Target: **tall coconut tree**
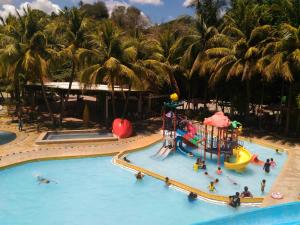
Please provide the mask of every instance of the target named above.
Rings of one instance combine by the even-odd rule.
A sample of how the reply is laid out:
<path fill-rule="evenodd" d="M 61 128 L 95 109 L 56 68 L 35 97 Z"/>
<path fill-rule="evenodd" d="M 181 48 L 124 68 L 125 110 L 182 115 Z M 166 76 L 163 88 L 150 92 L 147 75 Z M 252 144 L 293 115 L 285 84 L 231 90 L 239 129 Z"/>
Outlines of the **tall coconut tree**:
<path fill-rule="evenodd" d="M 75 79 L 79 64 L 77 57 L 77 52 L 79 48 L 83 47 L 85 40 L 84 36 L 86 32 L 87 28 L 86 27 L 89 20 L 84 18 L 84 17 L 77 8 L 66 9 L 50 23 L 48 24 L 46 28 L 48 35 L 52 36 L 52 39 L 60 38 L 54 42 L 61 42 L 58 51 L 58 57 L 63 60 L 69 60 L 71 63 L 71 69 L 69 77 L 69 83 L 67 93 L 61 105 L 60 122 L 62 123 L 65 107 L 65 106 L 69 99 L 70 93 L 74 79 Z"/>
<path fill-rule="evenodd" d="M 121 85 L 128 79 L 138 82 L 141 80 L 136 73 L 127 64 L 136 53 L 135 49 L 129 47 L 123 48 L 120 33 L 114 25 L 109 21 L 107 21 L 102 24 L 101 30 L 99 30 L 90 36 L 90 45 L 93 47 L 90 49 L 80 49 L 78 53 L 79 57 L 82 59 L 88 56 L 93 56 L 89 66 L 81 72 L 81 81 L 84 83 L 104 83 L 108 84 L 111 89 L 112 99 L 112 104 L 113 116 L 116 117 L 115 90 L 115 85 Z"/>
<path fill-rule="evenodd" d="M 300 80 L 297 75 L 300 71 L 300 25 L 298 28 L 293 26 L 289 24 L 283 24 L 280 26 L 278 38 L 276 41 L 272 42 L 265 46 L 262 56 L 258 63 L 259 68 L 265 75 L 269 80 L 277 75 L 281 76 L 283 80 L 287 81 L 289 84 L 287 112 L 285 127 L 284 133 L 287 135 L 289 131 L 291 109 L 292 105 L 292 100 L 294 95 L 293 91 L 295 84 L 295 82 Z"/>
<path fill-rule="evenodd" d="M 36 12 L 28 8 L 24 10 L 25 15 L 20 17 L 19 13 L 16 18 L 10 18 L 13 22 L 6 23 L 6 31 L 1 34 L 2 40 L 6 40 L 7 42 L 6 46 L 0 49 L 0 59 L 7 67 L 7 72 L 12 75 L 12 79 L 14 83 L 17 98 L 20 98 L 19 89 L 20 75 L 25 74 L 28 80 L 34 81 L 39 80 L 41 85 L 43 96 L 53 124 L 55 124 L 55 120 L 49 103 L 46 94 L 44 83 L 44 79 L 47 74 L 48 64 L 52 51 L 47 45 L 47 40 L 42 31 L 44 25 L 43 21 L 39 20 Z"/>

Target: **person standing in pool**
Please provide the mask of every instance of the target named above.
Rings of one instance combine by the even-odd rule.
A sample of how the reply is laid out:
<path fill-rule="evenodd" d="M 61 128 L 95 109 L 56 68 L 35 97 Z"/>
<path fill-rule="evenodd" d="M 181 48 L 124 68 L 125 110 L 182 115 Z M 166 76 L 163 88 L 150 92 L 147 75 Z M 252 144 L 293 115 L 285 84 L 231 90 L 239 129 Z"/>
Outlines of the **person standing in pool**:
<path fill-rule="evenodd" d="M 270 159 L 267 159 L 263 167 L 263 170 L 267 173 L 271 172 L 270 171 L 271 163 L 270 164 Z"/>
<path fill-rule="evenodd" d="M 266 180 L 264 178 L 261 183 L 261 192 L 264 193 L 265 188 L 266 184 Z"/>
<path fill-rule="evenodd" d="M 270 161 L 271 167 L 273 168 L 277 166 L 277 165 L 273 158 L 271 158 Z"/>

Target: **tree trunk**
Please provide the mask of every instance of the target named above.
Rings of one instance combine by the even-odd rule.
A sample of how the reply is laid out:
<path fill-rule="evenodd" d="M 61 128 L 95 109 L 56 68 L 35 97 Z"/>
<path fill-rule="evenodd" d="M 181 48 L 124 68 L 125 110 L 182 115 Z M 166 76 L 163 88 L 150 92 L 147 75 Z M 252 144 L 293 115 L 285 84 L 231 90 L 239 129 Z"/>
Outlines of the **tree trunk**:
<path fill-rule="evenodd" d="M 250 112 L 250 101 L 251 95 L 250 84 L 250 80 L 246 80 L 246 107 L 245 114 L 246 122 L 249 118 L 248 119 Z"/>
<path fill-rule="evenodd" d="M 278 124 L 279 131 L 281 128 L 283 113 L 283 105 L 282 101 L 284 93 L 284 80 L 282 80 L 281 89 L 280 104 L 280 114 Z"/>
<path fill-rule="evenodd" d="M 298 111 L 297 116 L 296 132 L 296 137 L 297 137 L 299 133 L 300 123 L 300 111 L 298 108 L 297 113 Z"/>
<path fill-rule="evenodd" d="M 52 110 L 49 103 L 46 95 L 45 90 L 43 79 L 41 74 L 38 76 L 40 77 L 40 81 L 42 90 L 43 97 L 46 104 L 46 106 L 50 115 L 50 116 L 53 126 L 55 126 L 55 121 Z"/>
<path fill-rule="evenodd" d="M 179 97 L 180 95 L 180 91 L 176 80 L 174 75 L 172 71 L 169 71 L 169 78 L 172 86 L 175 90 L 175 91 L 178 95 Z"/>
<path fill-rule="evenodd" d="M 15 97 L 14 95 L 16 102 L 16 111 L 19 117 L 20 111 L 20 106 L 21 102 L 20 97 L 20 92 L 19 77 L 16 73 L 14 76 L 14 93 Z"/>
<path fill-rule="evenodd" d="M 286 121 L 284 133 L 286 135 L 288 135 L 289 132 L 290 118 L 292 102 L 292 83 L 290 83 L 289 86 L 288 101 L 286 116 Z"/>
<path fill-rule="evenodd" d="M 264 99 L 264 83 L 262 83 L 262 91 L 261 96 L 259 109 L 258 113 L 259 119 L 259 128 L 261 131 L 262 127 L 262 115 L 263 117 L 262 107 Z"/>
<path fill-rule="evenodd" d="M 131 88 L 132 84 L 130 84 L 128 90 L 125 100 L 125 103 L 122 115 L 123 120 L 127 112 L 129 100 Z"/>
<path fill-rule="evenodd" d="M 72 61 L 72 66 L 71 75 L 70 79 L 67 93 L 66 98 L 62 102 L 61 106 L 60 121 L 60 125 L 62 125 L 63 118 L 64 116 L 65 106 L 67 103 L 69 99 L 70 93 L 72 86 L 73 81 L 75 76 L 75 64 L 73 59 Z"/>
<path fill-rule="evenodd" d="M 115 99 L 115 94 L 114 87 L 114 83 L 112 83 L 112 105 L 113 117 L 116 118 L 116 114 Z"/>

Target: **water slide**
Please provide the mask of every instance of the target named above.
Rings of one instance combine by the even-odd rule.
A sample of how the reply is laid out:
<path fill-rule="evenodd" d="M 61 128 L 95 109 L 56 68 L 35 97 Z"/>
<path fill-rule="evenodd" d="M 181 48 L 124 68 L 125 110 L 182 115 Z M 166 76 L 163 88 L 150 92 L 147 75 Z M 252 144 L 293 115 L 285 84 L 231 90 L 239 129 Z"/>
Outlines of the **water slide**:
<path fill-rule="evenodd" d="M 225 168 L 239 172 L 243 172 L 248 164 L 250 163 L 252 158 L 252 154 L 245 148 L 241 146 L 239 146 L 233 149 L 233 154 L 235 157 L 235 161 L 233 162 L 225 162 L 224 164 Z"/>
<path fill-rule="evenodd" d="M 180 129 L 177 129 L 177 135 L 181 136 L 185 141 L 187 141 L 197 147 L 198 147 L 198 143 L 202 141 L 197 135 Z"/>
<path fill-rule="evenodd" d="M 168 146 L 164 146 L 160 148 L 160 149 L 154 156 L 162 160 L 164 159 L 172 152 L 173 148 L 169 148 Z"/>
<path fill-rule="evenodd" d="M 259 208 L 252 210 L 248 212 L 238 214 L 224 217 L 217 219 L 204 222 L 196 223 L 193 225 L 252 225 L 300 225 L 300 202 L 294 202 L 263 208 Z"/>

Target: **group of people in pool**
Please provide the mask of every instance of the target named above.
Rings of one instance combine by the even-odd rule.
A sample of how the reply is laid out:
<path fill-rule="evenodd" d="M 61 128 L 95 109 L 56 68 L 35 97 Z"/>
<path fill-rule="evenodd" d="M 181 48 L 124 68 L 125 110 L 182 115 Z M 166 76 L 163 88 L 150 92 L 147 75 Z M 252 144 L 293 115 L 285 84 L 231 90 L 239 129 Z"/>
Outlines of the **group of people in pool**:
<path fill-rule="evenodd" d="M 237 194 L 230 196 L 229 197 L 229 205 L 235 208 L 239 206 L 240 206 L 240 198 L 249 198 L 253 197 L 252 193 L 249 190 L 247 186 L 246 187 L 245 185 L 244 190 L 241 194 L 238 192 L 235 193 Z"/>
<path fill-rule="evenodd" d="M 273 158 L 269 159 L 268 158 L 264 164 L 263 169 L 266 173 L 269 173 L 271 168 L 273 168 L 277 165 Z"/>

